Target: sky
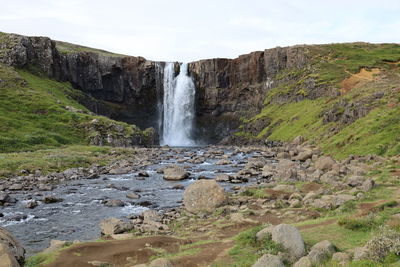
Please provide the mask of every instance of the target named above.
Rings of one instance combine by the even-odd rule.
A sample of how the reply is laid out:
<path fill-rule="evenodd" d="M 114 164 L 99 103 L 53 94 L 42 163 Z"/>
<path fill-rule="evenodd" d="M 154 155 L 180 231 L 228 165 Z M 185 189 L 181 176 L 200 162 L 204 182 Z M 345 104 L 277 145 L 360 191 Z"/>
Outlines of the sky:
<path fill-rule="evenodd" d="M 273 0 L 199 0 L 195 1 L 187 0 L 69 0 L 0 0 L 0 31 L 32 36 L 47 36 L 54 39 L 106 50 L 117 53 L 135 56 L 142 56 L 151 60 L 174 61 L 188 62 L 202 59 L 220 57 L 233 58 L 246 53 L 281 46 L 361 41 L 377 43 L 386 42 L 400 42 L 400 0 Z"/>

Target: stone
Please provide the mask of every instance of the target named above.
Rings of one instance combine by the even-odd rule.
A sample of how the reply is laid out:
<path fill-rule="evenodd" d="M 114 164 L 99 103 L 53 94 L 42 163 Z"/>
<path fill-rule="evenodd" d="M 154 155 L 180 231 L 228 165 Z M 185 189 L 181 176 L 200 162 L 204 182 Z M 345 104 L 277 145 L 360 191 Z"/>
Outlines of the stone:
<path fill-rule="evenodd" d="M 51 240 L 50 242 L 50 246 L 42 252 L 47 253 L 49 253 L 62 248 L 72 243 L 68 241 L 55 240 Z"/>
<path fill-rule="evenodd" d="M 139 199 L 140 197 L 141 196 L 133 192 L 128 192 L 126 195 L 127 198 L 134 199 Z"/>
<path fill-rule="evenodd" d="M 263 229 L 256 233 L 256 240 L 259 242 L 263 240 L 269 239 L 272 238 L 272 230 L 273 230 L 275 226 L 271 225 Z"/>
<path fill-rule="evenodd" d="M 231 177 L 227 174 L 219 174 L 215 177 L 215 181 L 220 182 L 229 182 L 229 181 Z"/>
<path fill-rule="evenodd" d="M 232 163 L 228 160 L 226 159 L 222 159 L 218 161 L 214 164 L 219 165 L 228 165 Z"/>
<path fill-rule="evenodd" d="M 296 260 L 305 255 L 305 247 L 303 239 L 300 233 L 297 228 L 291 225 L 285 224 L 281 224 L 274 227 L 272 231 L 272 240 L 277 243 L 281 244 L 287 251 L 294 262 Z"/>
<path fill-rule="evenodd" d="M 309 258 L 314 265 L 318 265 L 330 258 L 336 250 L 335 246 L 330 242 L 328 240 L 324 240 L 314 245 L 311 249 L 308 255 Z"/>
<path fill-rule="evenodd" d="M 354 247 L 354 252 L 353 259 L 354 261 L 358 261 L 366 259 L 368 255 L 367 250 L 365 247 L 356 247 L 355 249 Z"/>
<path fill-rule="evenodd" d="M 4 262 L 8 262 L 12 267 L 17 266 L 23 265 L 25 260 L 25 250 L 23 247 L 15 237 L 8 231 L 4 228 L 0 227 L 0 266 L 4 259 Z M 14 265 L 16 261 L 18 265 Z"/>
<path fill-rule="evenodd" d="M 0 267 L 19 267 L 21 266 L 16 259 L 13 254 L 9 247 L 6 244 L 0 243 Z"/>
<path fill-rule="evenodd" d="M 96 267 L 113 267 L 114 265 L 107 262 L 105 262 L 94 260 L 96 261 L 89 261 L 88 264 L 90 264 Z"/>
<path fill-rule="evenodd" d="M 350 261 L 351 260 L 350 256 L 346 253 L 342 252 L 337 252 L 332 255 L 332 261 L 333 261 L 337 262 L 343 266 L 347 266 L 347 265 Z"/>
<path fill-rule="evenodd" d="M 50 204 L 60 202 L 64 201 L 63 200 L 63 199 L 55 197 L 56 196 L 45 196 L 42 200 L 42 202 L 46 204 Z"/>
<path fill-rule="evenodd" d="M 320 158 L 316 160 L 314 167 L 318 170 L 327 171 L 331 170 L 335 162 L 332 158 L 328 157 L 320 157 Z"/>
<path fill-rule="evenodd" d="M 147 266 L 150 267 L 173 267 L 173 265 L 169 259 L 163 258 L 159 258 L 154 260 Z"/>
<path fill-rule="evenodd" d="M 129 231 L 133 228 L 133 224 L 129 222 L 126 222 L 116 218 L 110 218 L 102 220 L 100 224 L 101 232 L 103 235 L 107 235 L 120 234 Z"/>
<path fill-rule="evenodd" d="M 375 181 L 372 179 L 368 179 L 364 181 L 360 187 L 361 190 L 365 192 L 367 192 L 371 190 L 375 185 Z"/>
<path fill-rule="evenodd" d="M 312 158 L 313 154 L 313 151 L 309 150 L 305 150 L 305 151 L 300 152 L 296 158 L 296 160 L 303 161 L 305 161 Z"/>
<path fill-rule="evenodd" d="M 151 221 L 156 222 L 160 222 L 162 221 L 162 217 L 160 216 L 156 210 L 147 210 L 142 213 L 144 223 L 145 222 L 147 222 Z"/>
<path fill-rule="evenodd" d="M 15 184 L 11 185 L 8 189 L 14 191 L 21 190 L 23 189 L 23 185 L 21 184 Z"/>
<path fill-rule="evenodd" d="M 298 145 L 302 144 L 305 140 L 303 136 L 298 136 L 293 139 L 293 144 Z"/>
<path fill-rule="evenodd" d="M 313 267 L 313 265 L 310 259 L 308 258 L 310 257 L 305 256 L 301 258 L 295 263 L 294 263 L 293 267 Z"/>
<path fill-rule="evenodd" d="M 124 202 L 118 199 L 110 199 L 103 201 L 103 204 L 108 207 L 121 207 L 125 206 Z"/>
<path fill-rule="evenodd" d="M 274 176 L 275 179 L 279 181 L 280 179 L 281 181 L 296 180 L 297 178 L 297 174 L 296 165 L 295 163 L 291 161 L 286 159 L 281 159 L 283 160 L 280 160 L 276 167 L 276 173 Z"/>
<path fill-rule="evenodd" d="M 216 208 L 223 205 L 228 201 L 228 197 L 224 189 L 220 186 L 213 180 L 198 180 L 187 187 L 185 191 L 184 190 L 183 203 L 186 210 L 195 214 L 203 212 L 211 213 L 215 211 Z"/>
<path fill-rule="evenodd" d="M 289 159 L 291 158 L 289 153 L 285 152 L 281 152 L 277 154 L 277 158 L 280 159 Z"/>
<path fill-rule="evenodd" d="M 258 259 L 256 263 L 251 266 L 253 267 L 285 267 L 285 266 L 282 261 L 278 256 L 269 254 L 266 254 L 262 256 L 262 257 Z"/>
<path fill-rule="evenodd" d="M 173 167 L 169 167 L 163 170 L 164 176 L 162 177 L 166 180 L 176 181 L 183 180 L 189 178 L 189 173 L 184 169 L 180 167 L 176 166 L 171 166 Z"/>
<path fill-rule="evenodd" d="M 32 209 L 38 206 L 38 202 L 34 200 L 30 200 L 30 202 L 29 200 L 25 206 L 27 208 Z"/>

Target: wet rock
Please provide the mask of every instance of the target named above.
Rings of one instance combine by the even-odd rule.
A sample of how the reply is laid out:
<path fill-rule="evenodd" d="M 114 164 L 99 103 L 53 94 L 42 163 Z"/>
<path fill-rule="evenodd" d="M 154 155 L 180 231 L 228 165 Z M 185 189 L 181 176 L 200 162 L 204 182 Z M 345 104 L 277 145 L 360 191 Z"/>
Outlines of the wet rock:
<path fill-rule="evenodd" d="M 149 177 L 150 175 L 146 172 L 142 171 L 144 172 L 140 172 L 136 175 L 139 177 Z"/>
<path fill-rule="evenodd" d="M 16 199 L 12 198 L 9 194 L 5 193 L 0 193 L 0 206 L 4 206 L 3 205 L 16 203 Z"/>
<path fill-rule="evenodd" d="M 133 192 L 128 192 L 126 195 L 127 198 L 134 199 L 139 199 L 140 197 L 141 196 Z"/>
<path fill-rule="evenodd" d="M 102 202 L 105 206 L 110 207 L 121 207 L 125 206 L 124 202 L 118 199 L 107 199 L 109 200 L 105 200 Z"/>
<path fill-rule="evenodd" d="M 186 179 L 189 177 L 189 173 L 184 169 L 181 167 L 175 166 L 171 166 L 173 167 L 169 167 L 163 170 L 164 176 L 162 177 L 166 180 L 177 181 Z"/>
<path fill-rule="evenodd" d="M 131 170 L 132 172 L 132 168 L 127 167 L 125 168 L 120 168 L 116 167 L 111 169 L 110 169 L 108 173 L 111 175 L 117 175 L 126 174 L 130 172 Z"/>
<path fill-rule="evenodd" d="M 179 184 L 175 185 L 171 188 L 173 189 L 178 190 L 183 190 L 185 187 L 183 185 Z"/>
<path fill-rule="evenodd" d="M 272 231 L 272 240 L 277 243 L 281 244 L 287 251 L 294 262 L 296 260 L 305 255 L 305 247 L 303 239 L 300 233 L 296 227 L 289 225 L 285 224 L 281 224 L 274 227 Z"/>
<path fill-rule="evenodd" d="M 63 200 L 63 199 L 55 197 L 56 196 L 45 196 L 42 200 L 43 203 L 48 204 L 62 202 Z"/>
<path fill-rule="evenodd" d="M 124 233 L 133 229 L 133 224 L 129 222 L 126 222 L 122 220 L 115 218 L 107 218 L 109 219 L 102 220 L 100 224 L 101 232 L 104 235 L 108 235 Z"/>
<path fill-rule="evenodd" d="M 23 265 L 25 260 L 25 250 L 22 246 L 12 234 L 4 228 L 0 227 L 0 265 L 4 263 L 7 267 L 6 263 L 10 264 L 8 266 L 16 266 L 18 267 Z"/>
<path fill-rule="evenodd" d="M 226 159 L 222 159 L 218 161 L 214 164 L 219 165 L 228 165 L 232 163 L 228 160 Z"/>
<path fill-rule="evenodd" d="M 227 174 L 218 174 L 217 176 L 216 174 L 215 181 L 220 182 L 229 182 L 229 181 L 231 178 L 231 176 Z"/>
<path fill-rule="evenodd" d="M 49 191 L 53 190 L 53 186 L 48 184 L 39 184 L 38 189 L 41 191 Z"/>
<path fill-rule="evenodd" d="M 183 204 L 185 205 L 185 209 L 195 214 L 203 212 L 213 212 L 216 208 L 225 204 L 228 199 L 227 195 L 222 187 L 217 184 L 214 180 L 198 180 L 187 187 L 184 193 L 183 200 Z"/>
<path fill-rule="evenodd" d="M 16 191 L 21 190 L 23 189 L 23 185 L 21 184 L 12 184 L 8 189 L 12 191 Z"/>
<path fill-rule="evenodd" d="M 259 258 L 256 263 L 251 266 L 253 267 L 285 267 L 285 266 L 279 256 L 268 254 L 266 254 Z"/>
<path fill-rule="evenodd" d="M 34 200 L 30 200 L 30 202 L 29 200 L 25 206 L 27 208 L 32 209 L 38 206 L 38 202 Z"/>

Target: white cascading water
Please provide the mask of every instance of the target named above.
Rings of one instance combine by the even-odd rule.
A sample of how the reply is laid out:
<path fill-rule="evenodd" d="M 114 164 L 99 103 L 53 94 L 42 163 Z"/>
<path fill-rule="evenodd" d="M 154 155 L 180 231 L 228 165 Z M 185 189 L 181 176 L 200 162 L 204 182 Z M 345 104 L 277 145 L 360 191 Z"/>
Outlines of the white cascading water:
<path fill-rule="evenodd" d="M 163 109 L 163 128 L 162 145 L 177 146 L 194 146 L 195 142 L 191 138 L 194 116 L 195 87 L 191 78 L 188 74 L 188 67 L 186 63 L 182 63 L 180 66 L 180 72 L 178 76 L 174 78 L 174 63 L 167 63 L 164 69 L 163 88 L 164 86 Z"/>

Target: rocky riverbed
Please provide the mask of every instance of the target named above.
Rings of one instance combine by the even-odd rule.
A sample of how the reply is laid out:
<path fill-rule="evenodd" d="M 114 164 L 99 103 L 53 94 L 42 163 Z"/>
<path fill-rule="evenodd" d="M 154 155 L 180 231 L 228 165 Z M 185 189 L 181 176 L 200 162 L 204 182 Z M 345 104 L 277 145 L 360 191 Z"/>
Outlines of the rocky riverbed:
<path fill-rule="evenodd" d="M 250 157 L 259 156 L 261 152 L 250 149 L 242 151 L 234 148 L 187 148 L 177 149 L 163 148 L 159 149 L 139 149 L 140 153 L 133 157 L 106 167 L 93 166 L 86 169 L 82 168 L 66 170 L 62 173 L 53 173 L 41 176 L 39 172 L 31 175 L 15 177 L 2 181 L 2 191 L 0 195 L 0 202 L 4 205 L 0 209 L 0 225 L 5 227 L 16 235 L 30 253 L 41 251 L 48 246 L 51 239 L 70 240 L 87 240 L 94 239 L 100 236 L 100 230 L 98 226 L 101 220 L 110 217 L 122 218 L 135 216 L 148 209 L 154 209 L 164 211 L 180 206 L 184 188 L 197 179 L 212 179 L 216 177 L 227 190 L 240 189 L 235 184 L 247 184 L 256 182 L 255 178 L 249 180 L 245 177 L 233 177 L 244 167 Z M 182 169 L 185 174 L 181 177 L 169 177 L 178 174 Z M 167 176 L 166 169 L 170 171 L 171 175 Z"/>

